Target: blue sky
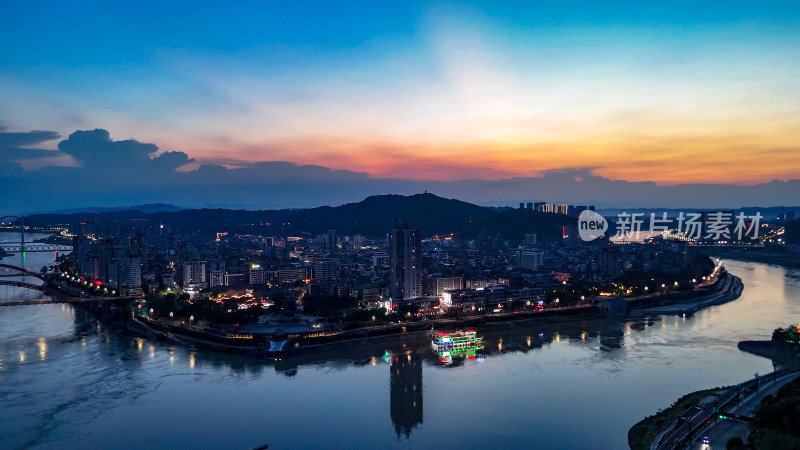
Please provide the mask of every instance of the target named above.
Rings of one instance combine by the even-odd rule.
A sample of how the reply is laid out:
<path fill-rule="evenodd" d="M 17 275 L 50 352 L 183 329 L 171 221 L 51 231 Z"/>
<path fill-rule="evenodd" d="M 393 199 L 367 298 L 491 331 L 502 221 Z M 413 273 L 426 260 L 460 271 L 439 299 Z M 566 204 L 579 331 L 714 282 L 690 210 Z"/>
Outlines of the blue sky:
<path fill-rule="evenodd" d="M 180 171 L 196 170 L 201 164 L 244 168 L 259 162 L 282 161 L 355 171 L 376 179 L 453 180 L 539 176 L 554 170 L 590 168 L 594 174 L 612 179 L 673 185 L 687 182 L 753 184 L 800 178 L 800 104 L 800 2 L 238 2 L 234 5 L 204 2 L 4 2 L 0 33 L 0 132 L 15 133 L 44 130 L 57 137 L 12 151 L 15 158 L 28 173 L 50 166 L 81 167 L 85 161 L 56 149 L 75 130 L 107 129 L 114 140 L 132 139 L 188 155 Z"/>

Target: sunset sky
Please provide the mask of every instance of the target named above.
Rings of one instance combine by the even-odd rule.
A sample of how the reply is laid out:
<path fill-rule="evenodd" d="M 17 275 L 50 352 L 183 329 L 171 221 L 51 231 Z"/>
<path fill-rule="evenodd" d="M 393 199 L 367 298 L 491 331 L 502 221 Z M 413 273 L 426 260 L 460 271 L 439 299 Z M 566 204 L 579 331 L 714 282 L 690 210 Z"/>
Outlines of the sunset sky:
<path fill-rule="evenodd" d="M 202 163 L 244 168 L 254 162 L 285 161 L 367 173 L 372 177 L 426 180 L 493 179 L 536 176 L 555 169 L 590 169 L 593 174 L 616 180 L 651 181 L 667 185 L 695 182 L 751 184 L 800 178 L 800 2 L 589 2 L 490 2 L 469 4 L 414 2 L 259 2 L 242 6 L 162 2 L 4 2 L 0 41 L 0 132 L 54 131 L 59 136 L 35 147 L 52 150 L 75 130 L 106 129 L 115 140 L 132 139 L 157 145 L 160 151 L 182 151 L 195 160 L 177 170 L 194 170 Z M 31 171 L 47 165 L 80 165 L 72 156 L 54 151 L 51 155 L 27 161 L 22 166 Z"/>

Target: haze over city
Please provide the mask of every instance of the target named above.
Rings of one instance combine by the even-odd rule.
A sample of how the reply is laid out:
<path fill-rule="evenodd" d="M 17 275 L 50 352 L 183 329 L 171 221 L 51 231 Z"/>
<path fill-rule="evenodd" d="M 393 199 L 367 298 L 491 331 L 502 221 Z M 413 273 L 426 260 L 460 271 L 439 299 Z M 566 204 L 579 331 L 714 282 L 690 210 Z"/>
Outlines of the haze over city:
<path fill-rule="evenodd" d="M 371 194 L 432 192 L 481 204 L 510 204 L 523 200 L 582 201 L 611 206 L 698 207 L 774 206 L 792 203 L 800 190 L 798 144 L 800 136 L 798 6 L 790 2 L 635 3 L 469 4 L 413 2 L 396 5 L 365 3 L 269 4 L 216 7 L 201 3 L 166 5 L 148 2 L 132 5 L 84 2 L 76 4 L 13 3 L 5 7 L 6 22 L 0 31 L 0 155 L 7 163 L 0 171 L 0 182 L 8 188 L 0 207 L 35 212 L 70 207 L 114 206 L 163 201 L 189 207 L 230 205 L 251 208 L 306 207 L 357 201 Z M 55 188 L 68 179 L 76 180 L 68 190 Z"/>

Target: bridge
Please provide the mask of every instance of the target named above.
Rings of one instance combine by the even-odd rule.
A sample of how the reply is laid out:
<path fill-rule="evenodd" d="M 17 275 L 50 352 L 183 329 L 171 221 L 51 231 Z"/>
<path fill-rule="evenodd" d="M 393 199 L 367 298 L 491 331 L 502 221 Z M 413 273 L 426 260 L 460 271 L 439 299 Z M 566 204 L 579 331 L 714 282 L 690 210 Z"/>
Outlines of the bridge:
<path fill-rule="evenodd" d="M 12 243 L 0 243 L 0 251 L 13 253 L 34 252 L 47 252 L 72 251 L 72 247 L 68 245 L 58 244 L 52 244 L 38 243 L 26 244 L 25 239 L 25 227 L 24 216 L 2 216 L 0 219 L 0 224 L 17 224 L 20 228 L 20 242 Z"/>
<path fill-rule="evenodd" d="M 86 303 L 99 302 L 119 299 L 119 297 L 107 297 L 87 296 L 76 289 L 69 286 L 69 290 L 75 289 L 75 293 L 65 292 L 61 287 L 50 284 L 53 274 L 49 273 L 39 273 L 20 267 L 12 265 L 0 263 L 0 269 L 5 269 L 20 272 L 18 273 L 7 273 L 0 275 L 4 278 L 30 276 L 42 280 L 44 283 L 40 285 L 18 280 L 8 280 L 0 279 L 0 286 L 10 286 L 39 291 L 54 298 L 47 300 L 33 300 L 4 302 L 0 302 L 0 306 L 38 305 L 56 303 Z"/>
<path fill-rule="evenodd" d="M 0 244 L 0 250 L 11 253 L 32 252 L 48 252 L 69 251 L 73 250 L 72 246 L 60 244 L 32 243 L 34 244 L 10 243 Z"/>
<path fill-rule="evenodd" d="M 40 291 L 41 292 L 52 297 L 57 300 L 14 301 L 16 302 L 0 302 L 0 306 L 15 306 L 29 304 L 43 304 L 68 302 L 72 301 L 73 297 L 57 289 L 51 288 L 46 285 L 39 285 L 22 281 L 12 280 L 0 280 L 0 286 L 11 286 Z"/>
<path fill-rule="evenodd" d="M 82 304 L 88 304 L 109 301 L 120 300 L 120 297 L 100 297 L 96 296 L 80 297 L 74 296 L 61 290 L 57 287 L 52 287 L 48 285 L 40 285 L 14 280 L 0 280 L 0 286 L 11 286 L 40 291 L 46 295 L 51 296 L 53 299 L 15 301 L 7 302 L 0 302 L 0 307 L 7 306 L 40 305 L 61 303 Z"/>
<path fill-rule="evenodd" d="M 24 268 L 12 265 L 0 263 L 0 268 L 17 271 L 22 273 L 16 274 L 4 274 L 0 276 L 7 277 L 32 276 L 40 279 L 44 281 L 48 281 L 51 275 L 32 271 Z"/>

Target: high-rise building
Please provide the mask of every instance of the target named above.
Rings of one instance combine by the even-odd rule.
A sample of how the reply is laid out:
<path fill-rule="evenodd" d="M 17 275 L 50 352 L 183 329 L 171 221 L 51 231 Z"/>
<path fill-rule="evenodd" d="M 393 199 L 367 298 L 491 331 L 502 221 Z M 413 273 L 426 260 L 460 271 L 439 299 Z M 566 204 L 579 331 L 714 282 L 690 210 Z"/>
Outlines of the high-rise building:
<path fill-rule="evenodd" d="M 366 241 L 365 237 L 362 235 L 358 234 L 353 237 L 353 250 L 357 251 L 362 249 L 365 245 Z"/>
<path fill-rule="evenodd" d="M 336 280 L 336 261 L 331 259 L 321 259 L 314 264 L 314 279 L 318 281 L 328 282 Z"/>
<path fill-rule="evenodd" d="M 517 266 L 523 269 L 533 270 L 537 270 L 544 265 L 544 252 L 541 250 L 537 250 L 532 248 L 520 246 L 517 252 Z"/>
<path fill-rule="evenodd" d="M 338 249 L 338 239 L 337 234 L 335 230 L 328 230 L 325 241 L 326 246 L 326 250 L 330 253 L 336 253 Z"/>
<path fill-rule="evenodd" d="M 421 257 L 421 238 L 420 230 L 412 230 L 409 226 L 407 219 L 404 219 L 402 226 L 396 221 L 396 229 L 389 233 L 390 265 L 391 273 L 390 296 L 394 299 L 403 300 L 416 298 L 422 296 Z"/>
<path fill-rule="evenodd" d="M 142 295 L 141 258 L 135 253 L 130 253 L 124 260 L 125 272 L 125 276 L 122 289 L 123 295 L 138 296 Z"/>
<path fill-rule="evenodd" d="M 615 246 L 609 246 L 601 249 L 599 261 L 599 266 L 601 274 L 605 277 L 611 279 L 621 276 L 623 269 L 623 256 L 619 247 Z"/>
<path fill-rule="evenodd" d="M 206 261 L 185 261 L 183 269 L 183 280 L 184 286 L 190 285 L 200 287 L 205 287 L 206 283 Z"/>
<path fill-rule="evenodd" d="M 224 285 L 224 270 L 209 270 L 209 287 L 213 287 L 220 286 Z"/>
<path fill-rule="evenodd" d="M 127 252 L 127 247 L 123 241 L 119 239 L 105 239 L 98 245 L 99 255 L 99 276 L 104 282 L 109 283 L 111 282 L 112 271 L 111 266 L 115 258 L 118 259 L 124 257 Z M 114 276 L 118 278 L 118 271 L 115 270 Z"/>
<path fill-rule="evenodd" d="M 114 257 L 109 261 L 108 268 L 108 275 L 105 285 L 124 296 L 139 296 L 142 294 L 141 283 L 141 262 L 139 257 L 134 253 L 130 253 L 124 256 Z"/>
<path fill-rule="evenodd" d="M 265 281 L 264 270 L 260 264 L 251 264 L 249 275 L 249 284 L 254 285 L 263 284 Z"/>

